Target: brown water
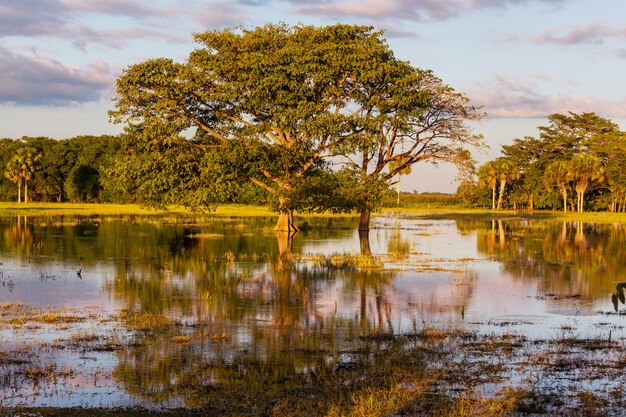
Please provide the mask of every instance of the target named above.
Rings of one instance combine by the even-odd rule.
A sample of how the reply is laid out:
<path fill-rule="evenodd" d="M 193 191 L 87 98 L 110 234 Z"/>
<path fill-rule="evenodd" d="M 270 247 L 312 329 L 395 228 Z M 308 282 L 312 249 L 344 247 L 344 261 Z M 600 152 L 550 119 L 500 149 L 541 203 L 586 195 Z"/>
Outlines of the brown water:
<path fill-rule="evenodd" d="M 309 218 L 307 230 L 290 239 L 272 234 L 272 218 L 170 218 L 148 217 L 47 219 L 22 217 L 0 220 L 0 398 L 3 405 L 106 406 L 141 405 L 151 407 L 189 406 L 202 403 L 200 392 L 227 387 L 243 377 L 259 385 L 278 381 L 286 375 L 319 372 L 327 362 L 349 363 L 350 357 L 344 354 L 361 336 L 380 334 L 405 334 L 429 327 L 493 333 L 511 332 L 531 338 L 559 337 L 565 330 L 579 337 L 624 337 L 625 306 L 619 303 L 617 314 L 610 296 L 619 282 L 626 281 L 626 228 L 618 224 L 559 223 L 555 221 L 446 219 L 389 216 L 375 218 L 368 245 L 356 230 L 357 218 Z M 67 320 L 41 319 L 52 311 Z"/>

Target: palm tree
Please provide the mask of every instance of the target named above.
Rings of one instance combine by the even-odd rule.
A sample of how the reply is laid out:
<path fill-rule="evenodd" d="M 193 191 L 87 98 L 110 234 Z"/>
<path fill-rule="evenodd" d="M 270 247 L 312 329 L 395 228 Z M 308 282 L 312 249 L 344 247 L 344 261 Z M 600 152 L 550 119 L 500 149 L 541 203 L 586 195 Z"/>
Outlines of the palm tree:
<path fill-rule="evenodd" d="M 504 158 L 500 158 L 495 161 L 495 168 L 497 177 L 499 181 L 499 194 L 498 198 L 497 209 L 500 210 L 502 206 L 502 203 L 506 185 L 509 182 L 518 180 L 521 176 L 521 173 L 519 172 L 519 168 L 512 160 Z"/>
<path fill-rule="evenodd" d="M 21 173 L 21 164 L 18 155 L 14 155 L 7 164 L 6 170 L 4 176 L 10 181 L 18 185 L 18 203 L 21 203 L 22 178 Z"/>
<path fill-rule="evenodd" d="M 570 165 L 565 161 L 555 161 L 546 166 L 544 173 L 544 185 L 547 191 L 552 191 L 554 185 L 556 185 L 562 196 L 563 200 L 563 208 L 564 212 L 567 212 L 567 194 L 570 181 Z"/>
<path fill-rule="evenodd" d="M 40 168 L 38 161 L 41 159 L 42 155 L 36 148 L 30 147 L 24 147 L 17 150 L 16 154 L 11 159 L 7 165 L 7 169 L 5 175 L 8 179 L 18 185 L 18 203 L 21 203 L 21 194 L 22 184 L 24 184 L 24 202 L 28 204 L 28 183 L 32 178 L 34 172 Z"/>
<path fill-rule="evenodd" d="M 584 206 L 584 194 L 592 183 L 602 183 L 604 180 L 604 171 L 600 159 L 593 155 L 587 154 L 578 154 L 573 157 L 569 163 L 569 177 L 574 182 L 574 186 L 577 194 L 577 212 L 583 212 Z"/>
<path fill-rule="evenodd" d="M 490 161 L 479 167 L 477 174 L 479 179 L 479 185 L 483 187 L 488 185 L 492 191 L 492 210 L 495 210 L 495 201 L 497 182 L 498 179 L 495 161 Z"/>

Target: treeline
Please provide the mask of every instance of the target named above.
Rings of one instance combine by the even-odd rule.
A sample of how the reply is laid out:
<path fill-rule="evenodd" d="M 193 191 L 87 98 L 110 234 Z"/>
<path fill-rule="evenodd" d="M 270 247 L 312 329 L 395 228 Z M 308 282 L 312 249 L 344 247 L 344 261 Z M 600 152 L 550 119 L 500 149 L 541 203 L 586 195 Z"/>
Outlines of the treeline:
<path fill-rule="evenodd" d="M 114 136 L 108 135 L 99 136 L 79 136 L 68 139 L 57 140 L 45 137 L 23 137 L 19 139 L 0 139 L 0 201 L 15 201 L 125 203 L 134 203 L 151 205 L 155 186 L 149 183 L 149 178 L 164 177 L 160 175 L 142 175 L 142 171 L 155 170 L 162 172 L 162 167 L 156 167 L 132 157 L 136 151 L 135 138 L 125 135 Z M 234 202 L 252 204 L 266 204 L 268 200 L 267 193 L 252 184 L 240 184 L 238 188 L 219 195 L 212 195 L 212 202 Z M 176 158 L 191 161 L 199 167 L 203 160 L 185 153 L 185 150 L 176 148 Z M 174 168 L 168 171 L 172 182 L 186 181 L 184 169 L 177 172 L 174 164 Z M 185 189 L 189 194 L 202 192 L 200 189 L 190 189 L 201 184 L 187 182 Z M 186 200 L 173 198 L 168 202 L 173 204 L 190 203 Z M 171 184 L 162 184 L 161 190 L 165 193 L 169 191 Z M 142 176 L 140 180 L 133 182 L 138 176 Z"/>
<path fill-rule="evenodd" d="M 45 137 L 25 137 L 16 140 L 8 139 L 0 139 L 0 165 L 3 174 L 0 179 L 0 200 L 5 201 L 11 200 L 32 201 L 52 201 L 93 202 L 114 201 L 116 196 L 111 195 L 111 183 L 115 179 L 107 177 L 106 172 L 122 149 L 122 140 L 118 137 L 106 135 L 102 136 L 80 136 L 65 140 L 56 140 Z"/>
<path fill-rule="evenodd" d="M 581 212 L 586 210 L 626 212 L 626 132 L 622 132 L 614 122 L 592 113 L 554 114 L 547 116 L 548 125 L 538 127 L 539 137 L 527 137 L 515 139 L 513 143 L 502 147 L 502 156 L 479 167 L 473 180 L 463 181 L 456 192 L 459 200 L 468 206 L 480 207 L 524 209 L 546 209 Z"/>

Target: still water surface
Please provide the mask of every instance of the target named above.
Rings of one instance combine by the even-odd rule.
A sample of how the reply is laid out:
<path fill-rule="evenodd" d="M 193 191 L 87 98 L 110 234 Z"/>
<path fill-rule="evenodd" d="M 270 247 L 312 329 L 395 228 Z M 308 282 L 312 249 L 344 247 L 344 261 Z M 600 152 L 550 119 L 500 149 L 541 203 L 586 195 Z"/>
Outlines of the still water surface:
<path fill-rule="evenodd" d="M 47 219 L 22 217 L 0 220 L 0 303 L 3 319 L 0 324 L 0 382 L 1 405 L 110 406 L 190 406 L 201 400 L 187 393 L 186 386 L 227 386 L 230 380 L 246 375 L 262 385 L 265 379 L 275 380 L 284 374 L 315 372 L 321 363 L 350 360 L 341 355 L 363 335 L 411 333 L 427 327 L 494 333 L 512 332 L 536 339 L 557 337 L 566 329 L 575 329 L 576 337 L 622 337 L 626 306 L 618 303 L 617 313 L 610 297 L 619 282 L 626 281 L 626 227 L 618 224 L 590 224 L 529 220 L 482 220 L 391 216 L 375 218 L 368 242 L 357 231 L 355 218 L 309 218 L 308 229 L 291 240 L 271 233 L 274 218 L 186 218 L 150 217 Z M 10 313 L 17 303 L 37 311 L 55 311 L 79 318 L 65 323 L 16 321 Z M 43 384 L 19 367 L 17 352 L 39 367 L 56 371 L 56 378 Z M 127 317 L 149 317 L 147 325 L 138 324 Z"/>

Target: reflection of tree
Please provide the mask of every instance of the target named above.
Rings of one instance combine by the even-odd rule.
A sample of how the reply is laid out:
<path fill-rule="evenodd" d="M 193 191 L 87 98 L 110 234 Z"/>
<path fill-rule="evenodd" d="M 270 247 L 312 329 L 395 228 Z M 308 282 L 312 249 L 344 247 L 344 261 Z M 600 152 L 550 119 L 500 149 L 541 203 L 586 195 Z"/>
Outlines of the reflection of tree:
<path fill-rule="evenodd" d="M 410 250 L 410 246 L 408 242 L 404 238 L 401 232 L 401 225 L 399 221 L 396 221 L 392 230 L 392 232 L 387 245 L 387 251 L 391 258 L 395 260 L 399 261 L 409 256 Z"/>
<path fill-rule="evenodd" d="M 394 290 L 393 281 L 396 272 L 381 270 L 359 270 L 358 265 L 296 262 L 280 255 L 301 250 L 303 237 L 322 242 L 328 238 L 353 238 L 355 219 L 313 219 L 315 228 L 285 241 L 271 232 L 272 220 L 224 218 L 163 226 L 167 219 L 154 217 L 140 220 L 96 218 L 92 221 L 78 220 L 73 224 L 49 221 L 38 225 L 30 223 L 26 248 L 38 241 L 36 262 L 61 258 L 69 263 L 83 262 L 87 268 L 101 261 L 111 265 L 112 275 L 105 280 L 105 290 L 125 311 L 120 317 L 130 339 L 114 352 L 118 362 L 113 376 L 128 392 L 151 401 L 183 401 L 188 405 L 222 401 L 225 396 L 250 402 L 257 395 L 271 395 L 271 389 L 285 389 L 285 382 L 321 378 L 328 372 L 334 372 L 344 350 L 353 348 L 359 336 L 398 333 L 397 318 L 406 313 L 408 300 Z M 12 223 L 0 223 L 0 232 L 7 237 L 0 244 L 2 250 L 20 252 L 23 227 Z M 388 250 L 408 254 L 408 246 L 397 228 L 390 232 Z M 145 316 L 165 318 L 165 324 L 145 330 L 135 322 Z"/>
<path fill-rule="evenodd" d="M 607 289 L 623 278 L 626 272 L 626 255 L 621 248 L 626 242 L 626 233 L 622 225 L 594 224 L 578 222 L 564 222 L 502 221 L 502 226 L 490 227 L 479 223 L 471 225 L 476 229 L 478 250 L 504 263 L 504 268 L 515 276 L 524 279 L 538 279 L 544 293 L 563 295 L 578 295 L 586 299 L 596 299 L 603 296 Z M 462 225 L 465 229 L 469 225 Z"/>

